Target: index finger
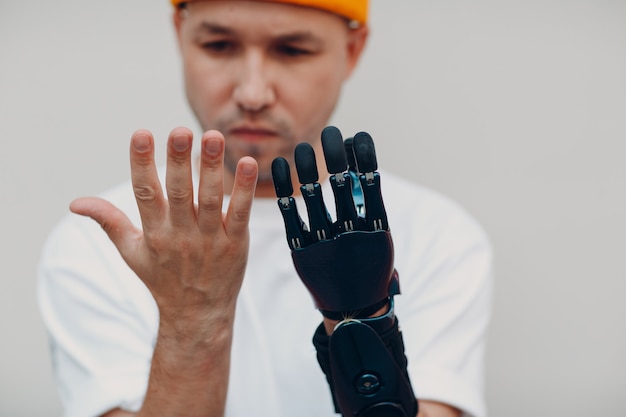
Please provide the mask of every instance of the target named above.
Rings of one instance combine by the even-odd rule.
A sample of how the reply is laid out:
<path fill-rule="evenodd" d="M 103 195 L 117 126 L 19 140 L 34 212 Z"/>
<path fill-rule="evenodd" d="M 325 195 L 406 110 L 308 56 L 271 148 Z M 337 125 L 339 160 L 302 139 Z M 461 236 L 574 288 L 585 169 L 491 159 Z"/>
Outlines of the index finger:
<path fill-rule="evenodd" d="M 158 225 L 163 221 L 166 211 L 166 206 L 154 159 L 154 140 L 152 134 L 146 130 L 138 130 L 131 137 L 130 155 L 131 171 L 131 178 L 134 192 L 144 230 L 147 230 Z"/>

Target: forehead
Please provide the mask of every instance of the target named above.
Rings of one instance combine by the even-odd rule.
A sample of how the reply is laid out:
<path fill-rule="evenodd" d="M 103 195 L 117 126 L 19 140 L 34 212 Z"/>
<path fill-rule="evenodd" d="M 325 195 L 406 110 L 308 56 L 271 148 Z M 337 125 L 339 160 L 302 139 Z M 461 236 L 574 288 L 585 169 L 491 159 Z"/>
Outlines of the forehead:
<path fill-rule="evenodd" d="M 258 1 L 224 0 L 195 1 L 187 5 L 187 15 L 185 19 L 188 30 L 196 33 L 221 31 L 233 34 L 246 34 L 258 38 L 268 36 L 282 36 L 297 32 L 310 34 L 322 37 L 332 37 L 348 31 L 346 19 L 332 13 L 313 8 L 281 3 Z"/>

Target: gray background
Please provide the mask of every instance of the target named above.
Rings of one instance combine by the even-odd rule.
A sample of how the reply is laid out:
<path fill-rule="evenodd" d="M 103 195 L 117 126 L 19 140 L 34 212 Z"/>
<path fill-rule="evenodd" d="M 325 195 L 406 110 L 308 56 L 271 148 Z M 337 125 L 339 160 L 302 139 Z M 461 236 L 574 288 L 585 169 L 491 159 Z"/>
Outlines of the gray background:
<path fill-rule="evenodd" d="M 492 416 L 625 416 L 626 366 L 626 269 L 623 262 L 626 251 L 626 0 L 452 0 L 392 1 L 372 0 L 372 39 L 360 69 L 351 80 L 333 121 L 346 132 L 369 130 L 377 140 L 380 165 L 445 193 L 464 204 L 487 228 L 497 251 L 497 281 L 488 355 L 488 400 Z M 0 0 L 0 253 L 3 272 L 0 283 L 0 417 L 61 415 L 48 360 L 46 336 L 38 314 L 35 297 L 35 268 L 43 240 L 76 196 L 96 194 L 128 177 L 127 147 L 130 134 L 137 128 L 151 128 L 163 143 L 168 130 L 180 124 L 196 128 L 181 92 L 181 79 L 167 1 L 124 1 L 32 0 L 28 2 Z"/>

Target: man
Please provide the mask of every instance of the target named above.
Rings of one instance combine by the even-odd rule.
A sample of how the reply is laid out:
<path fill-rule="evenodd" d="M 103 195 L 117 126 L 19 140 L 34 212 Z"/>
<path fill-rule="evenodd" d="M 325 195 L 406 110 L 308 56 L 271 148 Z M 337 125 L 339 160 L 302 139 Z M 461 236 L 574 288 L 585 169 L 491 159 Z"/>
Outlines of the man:
<path fill-rule="evenodd" d="M 88 219 L 70 216 L 55 230 L 46 246 L 40 268 L 40 305 L 51 336 L 52 355 L 67 416 L 293 416 L 334 416 L 329 389 L 316 361 L 310 338 L 321 317 L 292 267 L 271 179 L 271 161 L 279 155 L 291 161 L 296 143 L 308 141 L 321 159 L 320 131 L 327 124 L 343 85 L 357 64 L 368 37 L 366 0 L 336 1 L 312 0 L 248 1 L 197 0 L 183 4 L 175 1 L 174 23 L 183 62 L 187 98 L 204 132 L 198 154 L 192 155 L 192 132 L 185 128 L 173 129 L 167 144 L 167 170 L 159 171 L 154 164 L 154 141 L 149 131 L 136 131 L 131 138 L 132 187 L 127 183 L 98 198 L 80 198 L 71 204 L 72 212 L 95 219 L 106 234 Z M 394 240 L 403 293 L 397 300 L 397 311 L 403 326 L 411 380 L 420 404 L 420 417 L 485 416 L 482 394 L 482 365 L 490 283 L 490 247 L 480 228 L 462 210 L 440 196 L 385 174 L 384 194 Z M 324 319 L 330 333 L 334 322 Z"/>

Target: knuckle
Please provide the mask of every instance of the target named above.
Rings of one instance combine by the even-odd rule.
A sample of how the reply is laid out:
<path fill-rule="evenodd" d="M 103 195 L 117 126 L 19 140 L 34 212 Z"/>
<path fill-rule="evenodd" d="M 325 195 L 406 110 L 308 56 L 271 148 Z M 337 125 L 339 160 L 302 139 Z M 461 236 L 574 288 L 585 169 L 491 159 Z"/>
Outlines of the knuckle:
<path fill-rule="evenodd" d="M 134 156 L 132 162 L 139 167 L 143 168 L 148 167 L 150 167 L 155 163 L 150 155 L 139 154 Z"/>
<path fill-rule="evenodd" d="M 234 221 L 237 222 L 246 222 L 249 216 L 249 210 L 246 208 L 234 208 L 231 212 L 231 216 Z"/>
<path fill-rule="evenodd" d="M 175 188 L 177 189 L 168 189 L 168 200 L 173 203 L 187 203 L 193 199 L 193 192 L 188 189 L 181 189 Z"/>
<path fill-rule="evenodd" d="M 146 240 L 147 247 L 153 256 L 159 256 L 163 251 L 163 245 L 164 245 L 162 237 L 160 234 L 148 231 L 144 231 L 144 236 Z"/>
<path fill-rule="evenodd" d="M 166 263 L 171 261 L 173 257 L 178 258 L 183 258 L 189 255 L 192 251 L 193 245 L 190 239 L 184 235 L 178 234 L 165 233 L 159 231 L 145 234 L 148 249 L 158 263 Z"/>
<path fill-rule="evenodd" d="M 202 195 L 199 199 L 199 203 L 203 210 L 208 211 L 214 211 L 221 210 L 222 206 L 222 201 L 220 195 Z"/>
<path fill-rule="evenodd" d="M 169 160 L 175 164 L 177 165 L 181 165 L 185 164 L 189 162 L 189 156 L 185 153 L 184 153 L 173 152 L 168 155 Z"/>
<path fill-rule="evenodd" d="M 161 246 L 162 239 L 161 234 L 159 231 L 146 228 L 143 232 L 144 234 L 145 239 L 149 246 L 153 247 L 157 247 Z"/>
<path fill-rule="evenodd" d="M 218 170 L 220 169 L 222 165 L 222 161 L 220 157 L 218 156 L 210 156 L 203 152 L 202 157 L 202 167 L 203 169 L 207 169 L 211 171 Z"/>
<path fill-rule="evenodd" d="M 148 185 L 137 185 L 133 187 L 135 196 L 138 200 L 148 202 L 156 200 L 158 193 L 156 188 L 152 186 Z"/>

